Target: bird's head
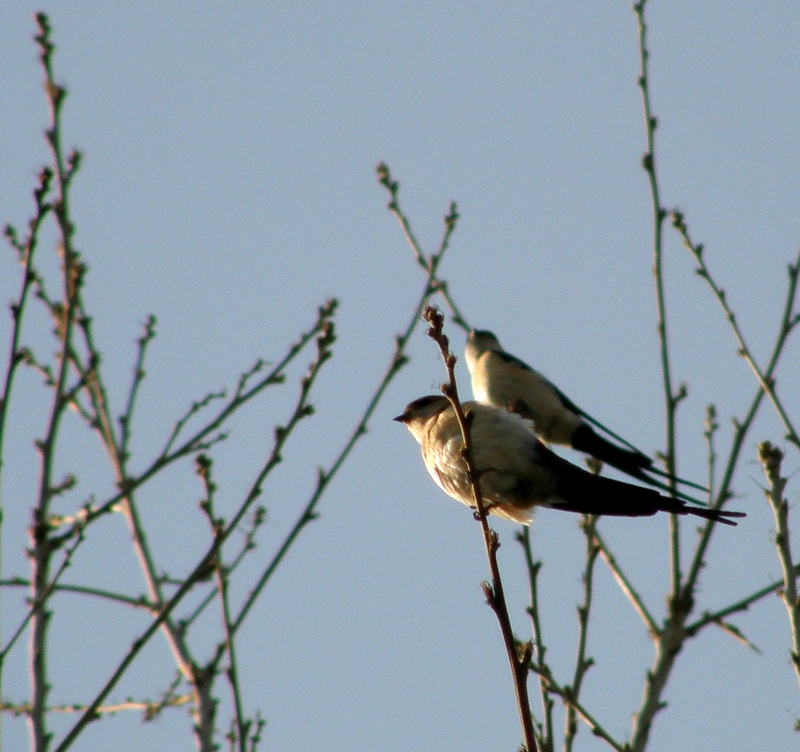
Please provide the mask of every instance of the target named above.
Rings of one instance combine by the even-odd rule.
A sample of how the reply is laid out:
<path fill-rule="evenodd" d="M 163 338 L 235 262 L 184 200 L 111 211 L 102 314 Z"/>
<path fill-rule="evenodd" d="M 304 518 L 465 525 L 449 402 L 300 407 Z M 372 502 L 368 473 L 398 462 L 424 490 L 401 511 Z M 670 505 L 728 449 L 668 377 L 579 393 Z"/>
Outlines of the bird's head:
<path fill-rule="evenodd" d="M 465 351 L 465 357 L 468 366 L 471 372 L 476 360 L 485 352 L 493 350 L 498 350 L 502 351 L 502 347 L 498 339 L 491 331 L 485 330 L 477 330 L 473 329 L 468 336 Z"/>
<path fill-rule="evenodd" d="M 450 403 L 443 395 L 430 395 L 415 400 L 408 404 L 402 414 L 394 418 L 394 420 L 403 423 L 419 441 L 429 421 L 443 410 L 447 409 Z"/>

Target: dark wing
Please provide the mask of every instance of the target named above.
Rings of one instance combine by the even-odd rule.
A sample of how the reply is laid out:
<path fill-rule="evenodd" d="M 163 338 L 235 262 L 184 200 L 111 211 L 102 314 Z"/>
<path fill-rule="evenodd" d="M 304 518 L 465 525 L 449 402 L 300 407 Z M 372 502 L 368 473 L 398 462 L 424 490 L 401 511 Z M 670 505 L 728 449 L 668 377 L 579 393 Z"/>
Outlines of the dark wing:
<path fill-rule="evenodd" d="M 745 517 L 745 513 L 690 507 L 683 501 L 661 495 L 658 491 L 590 473 L 570 463 L 542 446 L 538 459 L 539 464 L 556 478 L 555 495 L 560 499 L 554 499 L 550 506 L 568 511 L 588 514 L 637 517 L 649 516 L 661 511 L 684 515 L 692 515 L 734 526 L 738 524 L 729 518 Z"/>
<path fill-rule="evenodd" d="M 579 407 L 562 392 L 550 381 L 542 376 L 552 388 L 565 408 L 582 417 L 625 446 L 630 450 L 652 463 L 649 457 L 623 438 L 612 431 Z M 511 363 L 525 370 L 534 371 L 528 364 L 514 356 L 502 350 L 493 349 L 489 351 L 500 357 L 504 362 Z"/>
<path fill-rule="evenodd" d="M 570 511 L 588 514 L 623 516 L 647 516 L 655 514 L 661 507 L 661 496 L 658 491 L 590 473 L 560 457 L 545 447 L 541 447 L 538 462 L 555 477 L 553 506 Z"/>
<path fill-rule="evenodd" d="M 669 478 L 670 474 L 654 465 L 653 459 L 579 407 L 545 377 L 539 374 L 548 384 L 566 409 L 581 417 L 627 448 L 625 449 L 615 446 L 598 434 L 588 425 L 584 424 L 573 436 L 572 446 L 638 479 L 664 491 L 669 491 L 669 486 L 651 477 L 645 473 L 651 473 L 664 478 Z M 499 349 L 488 350 L 505 362 L 527 371 L 535 371 L 528 364 L 511 354 Z M 675 478 L 678 483 L 707 492 L 708 489 L 700 484 L 680 478 Z M 696 504 L 705 505 L 702 501 L 678 492 L 679 497 Z"/>

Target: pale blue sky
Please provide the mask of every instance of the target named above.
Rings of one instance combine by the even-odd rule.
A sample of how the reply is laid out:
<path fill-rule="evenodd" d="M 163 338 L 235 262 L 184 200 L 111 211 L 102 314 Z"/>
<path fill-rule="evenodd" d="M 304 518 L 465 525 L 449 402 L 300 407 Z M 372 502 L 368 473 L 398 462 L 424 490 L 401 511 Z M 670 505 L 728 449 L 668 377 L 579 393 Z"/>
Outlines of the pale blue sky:
<path fill-rule="evenodd" d="M 495 330 L 509 350 L 535 365 L 592 414 L 648 451 L 664 446 L 663 407 L 652 285 L 650 196 L 640 159 L 644 150 L 636 22 L 628 2 L 573 4 L 536 2 L 487 3 L 95 3 L 6 4 L 0 14 L 0 221 L 25 226 L 37 168 L 47 156 L 41 134 L 47 117 L 33 39 L 33 11 L 46 10 L 55 29 L 57 77 L 66 84 L 65 139 L 86 154 L 72 194 L 77 244 L 91 266 L 86 290 L 117 412 L 122 408 L 140 324 L 151 311 L 159 317 L 133 448 L 132 468 L 143 467 L 189 402 L 234 381 L 258 357 L 277 359 L 331 294 L 341 299 L 336 349 L 315 390 L 316 416 L 301 427 L 264 497 L 270 517 L 241 595 L 313 489 L 316 466 L 330 464 L 375 389 L 424 282 L 374 176 L 377 162 L 386 161 L 401 184 L 401 200 L 426 251 L 435 250 L 449 202 L 456 199 L 462 216 L 442 270 L 463 313 L 474 325 Z M 408 432 L 390 420 L 410 400 L 434 390 L 445 374 L 434 347 L 419 330 L 411 346 L 411 362 L 389 389 L 366 435 L 321 502 L 321 518 L 303 533 L 240 636 L 245 704 L 268 718 L 263 750 L 516 750 L 520 735 L 499 629 L 478 588 L 487 571 L 478 527 L 467 512 L 432 485 Z M 655 2 L 649 10 L 652 88 L 663 204 L 680 207 L 730 298 L 756 356 L 764 360 L 773 341 L 791 260 L 799 242 L 800 7 L 793 3 Z M 684 649 L 665 695 L 670 707 L 656 718 L 649 750 L 787 749 L 797 742 L 792 720 L 800 714 L 800 692 L 788 662 L 789 638 L 783 606 L 775 596 L 734 620 L 764 652 L 759 656 L 712 629 Z M 720 314 L 674 231 L 665 233 L 675 379 L 688 381 L 690 396 L 680 411 L 681 475 L 705 479 L 702 415 L 713 400 L 720 414 L 720 454 L 729 448 L 731 416 L 741 416 L 756 387 Z M 584 702 L 617 738 L 626 738 L 652 658 L 652 644 L 601 563 Z M 758 440 L 782 441 L 783 429 L 766 409 L 748 444 L 734 506 L 750 515 L 739 528 L 718 530 L 698 598 L 700 610 L 721 607 L 780 575 L 755 447 Z M 53 623 L 54 702 L 85 702 L 146 621 L 120 609 L 74 598 Z M 551 663 L 563 683 L 571 678 L 583 545 L 575 517 L 544 511 L 532 525 L 536 552 L 543 560 L 543 622 Z M 163 568 L 184 574 L 208 535 L 195 505 L 202 491 L 187 465 L 139 496 Z M 3 576 L 28 573 L 23 553 L 35 456 L 31 444 L 44 420 L 33 375 L 24 377 L 9 446 L 24 472 L 6 469 Z M 235 509 L 296 394 L 296 381 L 260 401 L 216 455 L 221 509 Z M 659 615 L 667 579 L 667 518 L 604 521 L 600 528 Z M 146 726 L 136 716 L 97 723 L 82 738 L 80 750 L 192 749 L 188 717 L 179 709 Z M 109 537 L 86 544 L 68 578 L 140 592 L 140 576 L 119 571 L 133 562 L 122 518 L 103 521 Z M 500 521 L 501 559 L 517 634 L 527 637 L 525 576 L 512 525 Z M 95 444 L 75 443 L 59 460 L 83 481 L 75 502 L 110 487 L 111 477 Z M 113 696 L 154 695 L 172 679 L 159 638 Z M 790 345 L 777 383 L 797 420 L 800 346 Z M 21 649 L 6 672 L 4 693 L 20 701 L 28 689 Z M 3 748 L 24 749 L 28 734 L 21 719 L 3 719 Z M 18 269 L 8 251 L 0 278 L 3 301 L 15 295 Z M 4 596 L 4 640 L 18 611 L 14 597 Z M 607 749 L 583 727 L 577 749 Z M 798 470 L 797 452 L 788 451 L 785 472 Z M 789 485 L 789 501 L 797 502 L 797 475 Z"/>

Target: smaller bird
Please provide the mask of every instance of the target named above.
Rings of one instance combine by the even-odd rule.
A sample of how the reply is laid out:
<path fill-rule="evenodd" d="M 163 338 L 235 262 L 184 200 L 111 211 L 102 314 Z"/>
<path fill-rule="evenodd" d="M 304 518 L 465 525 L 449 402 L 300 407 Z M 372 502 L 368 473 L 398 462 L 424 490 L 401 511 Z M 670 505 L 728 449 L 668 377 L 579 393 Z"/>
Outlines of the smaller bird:
<path fill-rule="evenodd" d="M 530 422 L 519 415 L 491 405 L 473 401 L 463 403 L 464 412 L 469 421 L 472 448 L 479 485 L 487 511 L 492 514 L 525 525 L 529 524 L 536 505 L 578 513 L 634 517 L 649 516 L 661 511 L 684 515 L 693 515 L 731 525 L 738 524 L 729 518 L 744 517 L 744 513 L 692 507 L 682 500 L 664 496 L 656 490 L 589 473 L 552 452 L 537 437 Z M 471 507 L 474 503 L 466 462 L 462 452 L 463 438 L 456 414 L 449 400 L 440 394 L 420 398 L 408 404 L 403 413 L 393 419 L 404 424 L 420 444 L 424 464 L 436 484 L 451 497 Z"/>
<path fill-rule="evenodd" d="M 537 435 L 547 444 L 565 445 L 588 454 L 639 480 L 665 491 L 669 487 L 649 474 L 668 477 L 668 473 L 655 466 L 653 460 L 578 407 L 544 376 L 519 359 L 505 351 L 494 333 L 484 330 L 474 330 L 469 333 L 465 350 L 465 359 L 470 372 L 473 395 L 477 401 L 514 411 L 533 422 Z M 624 446 L 618 446 L 596 432 L 590 422 Z M 678 482 L 704 491 L 708 490 L 699 484 L 677 478 Z M 680 493 L 682 498 L 698 503 L 695 499 Z"/>

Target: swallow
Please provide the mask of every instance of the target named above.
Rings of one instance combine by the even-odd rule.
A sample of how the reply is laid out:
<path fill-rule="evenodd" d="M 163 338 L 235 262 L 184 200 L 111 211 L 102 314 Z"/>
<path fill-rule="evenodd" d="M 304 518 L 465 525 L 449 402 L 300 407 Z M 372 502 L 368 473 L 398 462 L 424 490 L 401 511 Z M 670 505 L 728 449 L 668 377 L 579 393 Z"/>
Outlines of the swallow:
<path fill-rule="evenodd" d="M 729 518 L 744 517 L 744 513 L 692 507 L 682 500 L 662 495 L 657 490 L 590 473 L 560 457 L 539 440 L 530 421 L 503 408 L 475 401 L 462 404 L 469 423 L 472 449 L 479 486 L 487 510 L 491 514 L 525 525 L 530 523 L 534 509 L 538 506 L 585 514 L 633 517 L 649 516 L 661 512 L 695 516 L 731 525 L 738 524 Z M 456 414 L 449 400 L 440 394 L 420 398 L 408 404 L 403 413 L 393 419 L 404 424 L 419 443 L 424 463 L 435 483 L 452 498 L 474 508 L 474 499 L 466 462 L 462 452 L 463 438 Z"/>
<path fill-rule="evenodd" d="M 651 473 L 668 479 L 669 474 L 657 467 L 651 458 L 582 410 L 543 375 L 503 349 L 498 339 L 491 331 L 473 330 L 468 336 L 465 352 L 465 359 L 470 372 L 473 395 L 477 401 L 510 410 L 533 422 L 538 437 L 547 444 L 564 445 L 585 453 L 643 482 L 666 491 L 670 488 L 662 481 L 652 478 Z M 676 478 L 677 482 L 704 491 L 709 489 L 690 481 Z M 591 424 L 624 446 L 618 446 L 595 431 Z M 694 503 L 703 503 L 678 491 L 678 496 Z"/>

